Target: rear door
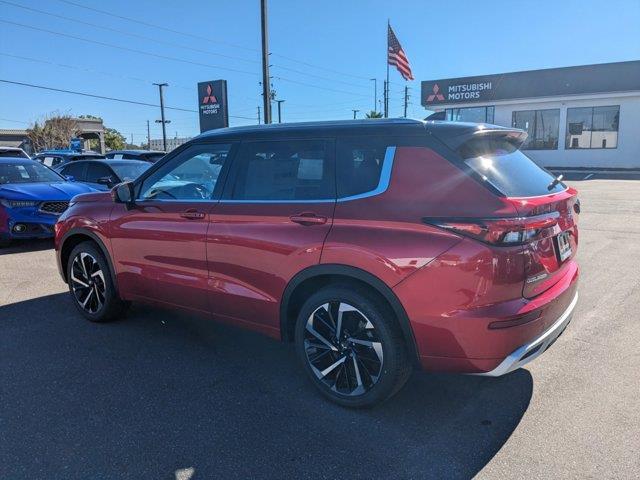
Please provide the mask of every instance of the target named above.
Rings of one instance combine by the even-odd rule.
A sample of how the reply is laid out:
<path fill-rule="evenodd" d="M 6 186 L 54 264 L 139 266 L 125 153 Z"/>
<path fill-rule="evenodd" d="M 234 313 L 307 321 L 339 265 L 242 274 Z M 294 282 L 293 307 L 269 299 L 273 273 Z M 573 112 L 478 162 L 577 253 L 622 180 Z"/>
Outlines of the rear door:
<path fill-rule="evenodd" d="M 242 323 L 276 337 L 279 335 L 279 309 L 281 296 L 289 280 L 302 269 L 319 263 L 324 241 L 331 227 L 335 203 L 334 140 L 324 138 L 294 138 L 278 140 L 243 142 L 234 161 L 223 199 L 211 215 L 211 225 L 208 235 L 207 250 L 210 272 L 210 294 L 212 310 L 218 318 Z"/>
<path fill-rule="evenodd" d="M 577 216 L 578 209 L 577 191 L 557 181 L 551 173 L 539 167 L 512 143 L 500 138 L 489 137 L 467 144 L 462 150 L 465 164 L 485 182 L 502 194 L 516 209 L 520 217 L 531 223 L 533 218 L 543 219 L 551 225 L 530 232 L 531 237 L 523 243 L 526 257 L 525 266 L 525 282 L 523 291 L 524 297 L 533 297 L 543 292 L 555 284 L 567 270 L 570 263 L 576 253 L 578 241 Z"/>

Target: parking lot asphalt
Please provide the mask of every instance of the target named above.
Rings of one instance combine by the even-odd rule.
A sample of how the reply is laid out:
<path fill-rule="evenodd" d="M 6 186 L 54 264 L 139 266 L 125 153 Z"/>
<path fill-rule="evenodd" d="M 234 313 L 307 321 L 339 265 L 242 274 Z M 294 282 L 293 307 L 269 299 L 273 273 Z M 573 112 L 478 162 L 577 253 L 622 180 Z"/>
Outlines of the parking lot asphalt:
<path fill-rule="evenodd" d="M 638 478 L 640 463 L 640 181 L 593 179 L 572 182 L 580 191 L 582 206 L 579 259 L 582 270 L 579 304 L 570 326 L 549 351 L 527 367 L 500 378 L 415 373 L 402 391 L 386 404 L 371 410 L 355 411 L 333 406 L 316 393 L 299 368 L 292 348 L 252 333 L 219 325 L 201 318 L 135 305 L 123 321 L 100 325 L 88 323 L 77 314 L 57 272 L 51 242 L 23 243 L 0 252 L 0 479 L 63 479 L 133 478 L 137 479 L 280 478 L 493 478 Z"/>

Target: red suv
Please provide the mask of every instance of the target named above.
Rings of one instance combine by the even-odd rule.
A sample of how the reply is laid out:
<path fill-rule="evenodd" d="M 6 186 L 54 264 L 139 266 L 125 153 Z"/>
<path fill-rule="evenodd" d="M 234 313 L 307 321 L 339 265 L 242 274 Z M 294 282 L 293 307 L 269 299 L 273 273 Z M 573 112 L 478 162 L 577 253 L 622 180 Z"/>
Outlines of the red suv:
<path fill-rule="evenodd" d="M 415 364 L 428 371 L 471 373 L 496 376 L 510 372 L 542 354 L 566 328 L 577 300 L 577 192 L 531 161 L 518 149 L 527 136 L 523 131 L 487 125 L 407 120 L 366 120 L 231 128 L 205 133 L 164 157 L 135 181 L 119 184 L 110 192 L 78 195 L 56 225 L 56 250 L 60 271 L 80 312 L 92 322 L 117 319 L 132 300 L 191 311 L 295 343 L 300 360 L 313 383 L 330 399 L 345 406 L 368 406 L 387 399 L 402 387 Z"/>

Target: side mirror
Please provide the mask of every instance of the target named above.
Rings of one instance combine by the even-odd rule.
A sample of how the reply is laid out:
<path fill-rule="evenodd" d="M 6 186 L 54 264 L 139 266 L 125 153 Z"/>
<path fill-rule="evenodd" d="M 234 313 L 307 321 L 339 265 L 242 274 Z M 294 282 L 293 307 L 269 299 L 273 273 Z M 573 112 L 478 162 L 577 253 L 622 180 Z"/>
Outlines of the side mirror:
<path fill-rule="evenodd" d="M 102 177 L 97 179 L 96 182 L 97 183 L 101 185 L 105 185 L 111 187 L 115 184 L 114 183 L 113 180 L 111 176 L 105 176 L 107 177 Z"/>
<path fill-rule="evenodd" d="M 117 184 L 111 191 L 112 198 L 115 203 L 120 203 L 125 204 L 128 206 L 133 206 L 135 203 L 134 186 L 133 182 L 122 182 L 124 183 Z"/>
<path fill-rule="evenodd" d="M 65 179 L 71 182 L 75 182 L 75 177 L 71 175 L 64 175 Z"/>

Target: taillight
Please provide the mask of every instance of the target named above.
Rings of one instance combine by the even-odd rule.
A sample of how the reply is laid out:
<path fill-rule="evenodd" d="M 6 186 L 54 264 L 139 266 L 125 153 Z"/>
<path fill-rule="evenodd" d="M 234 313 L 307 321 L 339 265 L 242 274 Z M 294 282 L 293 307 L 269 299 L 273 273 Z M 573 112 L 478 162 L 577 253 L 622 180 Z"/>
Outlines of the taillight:
<path fill-rule="evenodd" d="M 481 219 L 471 218 L 424 218 L 423 222 L 494 245 L 510 246 L 524 244 L 546 236 L 546 230 L 556 225 L 560 216 L 559 212 L 551 212 L 551 213 L 529 217 L 514 217 Z"/>

